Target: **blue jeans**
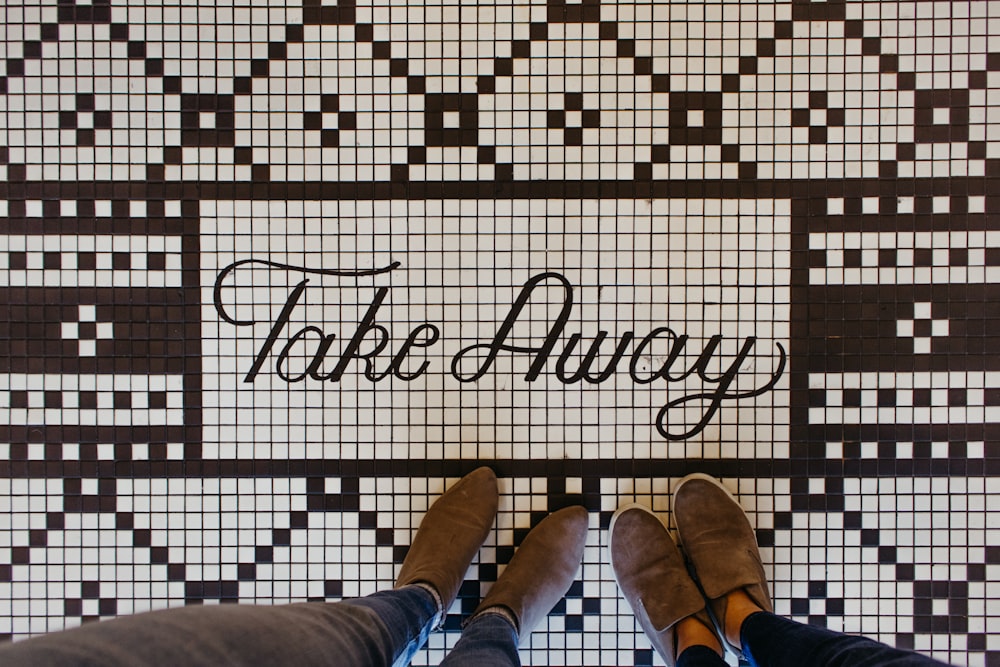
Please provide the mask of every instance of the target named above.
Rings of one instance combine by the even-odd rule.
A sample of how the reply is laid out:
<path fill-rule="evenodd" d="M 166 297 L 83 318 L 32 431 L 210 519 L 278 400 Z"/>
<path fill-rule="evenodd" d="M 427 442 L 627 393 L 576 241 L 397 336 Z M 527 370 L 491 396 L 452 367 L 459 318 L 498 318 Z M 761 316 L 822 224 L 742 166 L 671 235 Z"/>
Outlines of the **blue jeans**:
<path fill-rule="evenodd" d="M 807 665 L 818 667 L 943 667 L 943 663 L 913 652 L 893 648 L 866 638 L 838 633 L 830 630 L 802 624 L 765 612 L 759 612 L 747 617 L 741 628 L 741 641 L 747 662 L 754 667 L 798 667 Z M 678 657 L 677 667 L 721 667 L 727 664 L 713 651 L 703 646 L 694 646 L 687 649 Z"/>
<path fill-rule="evenodd" d="M 268 665 L 385 667 L 408 664 L 440 621 L 436 600 L 428 591 L 416 585 L 337 603 L 314 602 L 270 607 L 247 605 L 194 606 L 152 612 L 101 622 L 0 646 L 0 664 L 55 667 L 134 667 Z M 466 626 L 458 643 L 445 662 L 451 666 L 476 663 L 478 667 L 506 667 L 519 665 L 516 633 L 508 622 L 496 614 L 482 614 Z"/>
<path fill-rule="evenodd" d="M 518 651 L 518 636 L 514 627 L 501 615 L 490 613 L 484 613 L 473 618 L 463 629 L 460 640 L 439 667 L 460 667 L 474 664 L 478 667 L 520 667 L 520 661 Z"/>

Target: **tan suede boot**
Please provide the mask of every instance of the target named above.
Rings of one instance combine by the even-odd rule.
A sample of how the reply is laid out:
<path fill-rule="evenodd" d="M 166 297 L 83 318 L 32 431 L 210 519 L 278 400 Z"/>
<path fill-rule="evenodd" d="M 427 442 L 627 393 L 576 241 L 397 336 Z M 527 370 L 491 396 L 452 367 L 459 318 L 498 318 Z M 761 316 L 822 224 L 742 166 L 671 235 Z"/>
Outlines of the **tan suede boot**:
<path fill-rule="evenodd" d="M 690 561 L 697 580 L 704 593 L 717 625 L 717 635 L 739 655 L 739 650 L 727 641 L 724 628 L 728 594 L 741 588 L 764 611 L 773 611 L 766 577 L 753 530 L 742 508 L 725 487 L 718 480 L 703 474 L 697 473 L 685 477 L 674 491 L 673 510 L 681 545 Z"/>
<path fill-rule="evenodd" d="M 430 585 L 440 597 L 442 612 L 446 612 L 455 599 L 472 560 L 486 539 L 495 520 L 498 504 L 498 490 L 496 476 L 490 468 L 482 467 L 470 473 L 449 489 L 431 506 L 424 517 L 407 553 L 396 581 L 395 588 L 418 583 Z"/>
<path fill-rule="evenodd" d="M 621 590 L 654 648 L 669 666 L 676 664 L 675 626 L 686 617 L 694 616 L 711 630 L 713 626 L 700 591 L 689 575 L 682 556 L 662 522 L 649 510 L 641 505 L 632 504 L 621 507 L 613 516 L 609 531 L 609 549 L 612 567 Z"/>
<path fill-rule="evenodd" d="M 523 641 L 564 595 L 571 585 L 582 560 L 588 532 L 588 512 L 584 507 L 574 506 L 552 513 L 529 532 L 509 563 L 470 619 L 490 608 L 502 608 L 511 614 L 516 622 L 519 640 Z"/>

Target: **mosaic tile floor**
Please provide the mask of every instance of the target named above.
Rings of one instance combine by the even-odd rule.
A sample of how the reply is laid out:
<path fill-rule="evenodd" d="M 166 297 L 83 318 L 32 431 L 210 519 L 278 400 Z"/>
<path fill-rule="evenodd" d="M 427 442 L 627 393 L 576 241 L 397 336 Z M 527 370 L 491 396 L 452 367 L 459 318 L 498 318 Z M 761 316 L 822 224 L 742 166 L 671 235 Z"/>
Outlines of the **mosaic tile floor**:
<path fill-rule="evenodd" d="M 609 516 L 621 502 L 640 500 L 669 519 L 669 490 L 683 474 L 699 470 L 723 478 L 756 524 L 779 613 L 968 664 L 1000 666 L 1000 197 L 1000 54 L 987 46 L 1000 35 L 1000 2 L 677 2 L 534 0 L 523 4 L 244 0 L 228 7 L 189 0 L 9 0 L 3 8 L 0 106 L 0 634 L 12 640 L 101 618 L 175 605 L 337 599 L 388 587 L 425 507 L 454 479 L 485 462 L 502 476 L 502 513 L 447 622 L 414 664 L 436 664 L 528 529 L 553 509 L 580 502 L 592 510 L 592 535 L 579 581 L 521 653 L 530 665 L 659 665 L 617 590 L 604 549 Z"/>

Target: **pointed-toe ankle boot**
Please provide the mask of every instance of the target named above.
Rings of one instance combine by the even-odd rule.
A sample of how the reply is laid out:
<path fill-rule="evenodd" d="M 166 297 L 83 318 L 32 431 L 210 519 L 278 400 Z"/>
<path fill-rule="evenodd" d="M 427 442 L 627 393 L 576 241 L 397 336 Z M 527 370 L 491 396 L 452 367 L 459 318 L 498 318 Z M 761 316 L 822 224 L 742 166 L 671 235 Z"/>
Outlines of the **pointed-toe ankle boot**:
<path fill-rule="evenodd" d="M 471 562 L 486 539 L 495 520 L 498 504 L 498 490 L 496 476 L 490 468 L 482 467 L 470 473 L 449 489 L 431 506 L 422 520 L 405 558 L 395 584 L 395 588 L 418 583 L 428 585 L 436 591 L 442 605 L 442 613 L 446 612 L 454 601 Z"/>
<path fill-rule="evenodd" d="M 519 639 L 523 640 L 563 597 L 572 584 L 582 561 L 588 533 L 589 516 L 585 507 L 573 506 L 552 513 L 529 532 L 500 576 L 471 618 L 491 608 L 501 607 L 513 615 Z"/>

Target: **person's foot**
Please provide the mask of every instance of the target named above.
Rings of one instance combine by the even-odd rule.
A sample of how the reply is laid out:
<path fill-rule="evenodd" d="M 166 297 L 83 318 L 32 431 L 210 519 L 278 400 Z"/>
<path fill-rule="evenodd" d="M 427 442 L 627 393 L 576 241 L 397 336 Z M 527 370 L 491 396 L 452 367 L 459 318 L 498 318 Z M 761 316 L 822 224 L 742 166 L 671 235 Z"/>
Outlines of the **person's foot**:
<path fill-rule="evenodd" d="M 497 611 L 515 622 L 519 639 L 523 640 L 563 597 L 572 584 L 583 557 L 588 531 L 589 516 L 586 508 L 575 506 L 562 509 L 551 514 L 530 531 L 516 551 L 510 562 L 472 615 L 470 620 L 485 612 Z"/>
<path fill-rule="evenodd" d="M 413 583 L 432 587 L 440 599 L 442 613 L 446 612 L 454 601 L 472 560 L 486 539 L 495 520 L 498 504 L 498 490 L 496 476 L 490 468 L 482 467 L 468 474 L 433 503 L 425 515 L 406 555 L 395 584 L 396 589 Z"/>
<path fill-rule="evenodd" d="M 722 621 L 724 636 L 731 646 L 742 651 L 741 632 L 743 621 L 753 613 L 764 611 L 754 600 L 750 598 L 744 589 L 738 589 L 726 595 L 724 618 Z"/>
<path fill-rule="evenodd" d="M 740 630 L 746 617 L 757 611 L 773 611 L 770 595 L 754 532 L 743 510 L 733 496 L 714 478 L 701 474 L 686 476 L 674 491 L 673 510 L 681 545 L 691 564 L 696 578 L 706 598 L 718 632 L 736 651 L 740 650 Z"/>
<path fill-rule="evenodd" d="M 612 519 L 609 531 L 609 548 L 611 563 L 619 586 L 651 643 L 668 665 L 674 665 L 679 652 L 691 645 L 705 645 L 722 655 L 722 648 L 715 636 L 711 620 L 707 613 L 704 598 L 687 571 L 683 558 L 663 523 L 649 509 L 632 503 L 619 508 Z"/>

